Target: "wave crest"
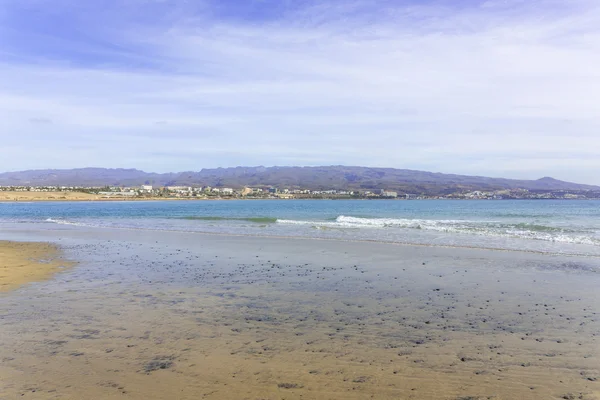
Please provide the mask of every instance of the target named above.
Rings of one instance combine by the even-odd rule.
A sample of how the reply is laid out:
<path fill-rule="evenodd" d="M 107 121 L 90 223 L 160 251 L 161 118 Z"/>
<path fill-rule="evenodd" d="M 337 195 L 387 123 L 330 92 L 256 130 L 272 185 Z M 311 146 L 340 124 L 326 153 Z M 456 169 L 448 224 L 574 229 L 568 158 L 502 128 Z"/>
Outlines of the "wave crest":
<path fill-rule="evenodd" d="M 352 228 L 356 229 L 367 228 L 379 229 L 386 228 L 413 229 L 425 230 L 446 233 L 469 234 L 510 238 L 530 239 L 554 242 L 580 244 L 600 246 L 600 239 L 567 229 L 556 227 L 530 223 L 502 223 L 495 221 L 451 220 L 408 219 L 400 218 L 372 218 L 356 217 L 340 215 L 333 221 L 277 220 L 279 224 L 298 225 L 307 225 L 318 229 L 329 228 Z"/>
<path fill-rule="evenodd" d="M 57 218 L 59 219 L 50 218 L 48 218 L 44 221 L 48 222 L 62 225 L 81 226 L 88 226 L 87 224 L 76 222 L 74 222 L 63 219 Z"/>

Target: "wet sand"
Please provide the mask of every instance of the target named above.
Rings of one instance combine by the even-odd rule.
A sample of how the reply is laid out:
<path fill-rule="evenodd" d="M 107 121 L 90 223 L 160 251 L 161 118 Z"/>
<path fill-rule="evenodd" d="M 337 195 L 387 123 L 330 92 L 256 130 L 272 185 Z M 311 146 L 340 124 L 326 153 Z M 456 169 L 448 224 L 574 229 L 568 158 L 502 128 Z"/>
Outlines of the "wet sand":
<path fill-rule="evenodd" d="M 163 232 L 66 229 L 37 233 L 39 240 L 57 240 L 80 265 L 50 281 L 0 296 L 0 398 L 69 399 L 91 398 L 188 399 L 600 399 L 600 369 L 599 260 L 554 257 L 514 252 L 416 247 L 369 243 L 217 236 Z M 11 232 L 13 237 L 31 236 L 31 231 Z"/>
<path fill-rule="evenodd" d="M 0 241 L 0 292 L 12 290 L 30 282 L 34 282 L 44 280 L 49 278 L 54 274 L 62 270 L 71 264 L 61 258 L 60 250 L 54 245 L 46 243 L 21 243 L 5 241 Z"/>

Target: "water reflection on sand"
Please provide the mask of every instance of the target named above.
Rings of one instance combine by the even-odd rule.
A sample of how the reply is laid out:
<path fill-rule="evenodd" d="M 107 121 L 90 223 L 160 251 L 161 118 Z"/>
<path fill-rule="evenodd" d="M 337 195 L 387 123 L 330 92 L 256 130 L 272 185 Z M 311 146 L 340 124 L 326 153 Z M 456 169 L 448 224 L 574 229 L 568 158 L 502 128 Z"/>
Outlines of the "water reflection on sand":
<path fill-rule="evenodd" d="M 600 310 L 597 289 L 600 279 L 597 259 L 565 259 L 520 253 L 400 246 L 386 244 L 195 235 L 167 232 L 86 231 L 74 228 L 57 232 L 11 232 L 12 238 L 33 237 L 61 241 L 69 256 L 80 261 L 80 265 L 48 282 L 36 284 L 0 297 L 0 398 L 26 398 L 241 399 L 386 399 L 500 399 L 599 398 L 600 382 Z"/>

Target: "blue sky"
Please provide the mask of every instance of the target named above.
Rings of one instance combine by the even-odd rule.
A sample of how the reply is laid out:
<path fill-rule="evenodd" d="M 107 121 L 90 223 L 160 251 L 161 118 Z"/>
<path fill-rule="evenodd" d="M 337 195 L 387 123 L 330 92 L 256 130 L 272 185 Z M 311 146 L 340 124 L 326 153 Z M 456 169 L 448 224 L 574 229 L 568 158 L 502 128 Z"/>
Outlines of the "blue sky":
<path fill-rule="evenodd" d="M 548 175 L 567 180 L 600 184 L 600 3 L 595 0 L 386 1 L 236 0 L 216 1 L 162 0 L 0 0 L 0 170 L 93 166 L 131 167 L 160 172 L 243 165 L 326 165 L 337 164 L 394 167 L 457 173 L 533 179 Z"/>

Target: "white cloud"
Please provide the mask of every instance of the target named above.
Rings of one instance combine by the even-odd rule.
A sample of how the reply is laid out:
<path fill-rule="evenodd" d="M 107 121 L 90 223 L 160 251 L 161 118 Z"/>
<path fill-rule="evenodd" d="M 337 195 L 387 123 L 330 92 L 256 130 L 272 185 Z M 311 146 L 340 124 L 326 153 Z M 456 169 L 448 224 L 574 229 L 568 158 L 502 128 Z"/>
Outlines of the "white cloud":
<path fill-rule="evenodd" d="M 116 6 L 103 10 L 95 24 L 89 17 L 93 10 L 68 8 L 70 13 L 89 24 L 85 40 L 62 36 L 41 56 L 31 50 L 36 44 L 0 39 L 0 117 L 6 123 L 0 134 L 11 150 L 0 157 L 0 169 L 94 165 L 137 167 L 153 170 L 185 170 L 243 164 L 355 164 L 426 169 L 446 172 L 534 178 L 545 175 L 600 184 L 589 171 L 600 166 L 600 159 L 589 158 L 600 146 L 600 7 L 593 1 L 488 2 L 477 7 L 372 6 L 373 2 L 329 3 L 282 12 L 280 17 L 256 21 L 216 18 L 207 5 L 189 14 L 171 3 L 167 17 L 135 15 L 132 8 L 121 14 Z M 48 120 L 51 124 L 32 124 L 31 120 Z"/>

